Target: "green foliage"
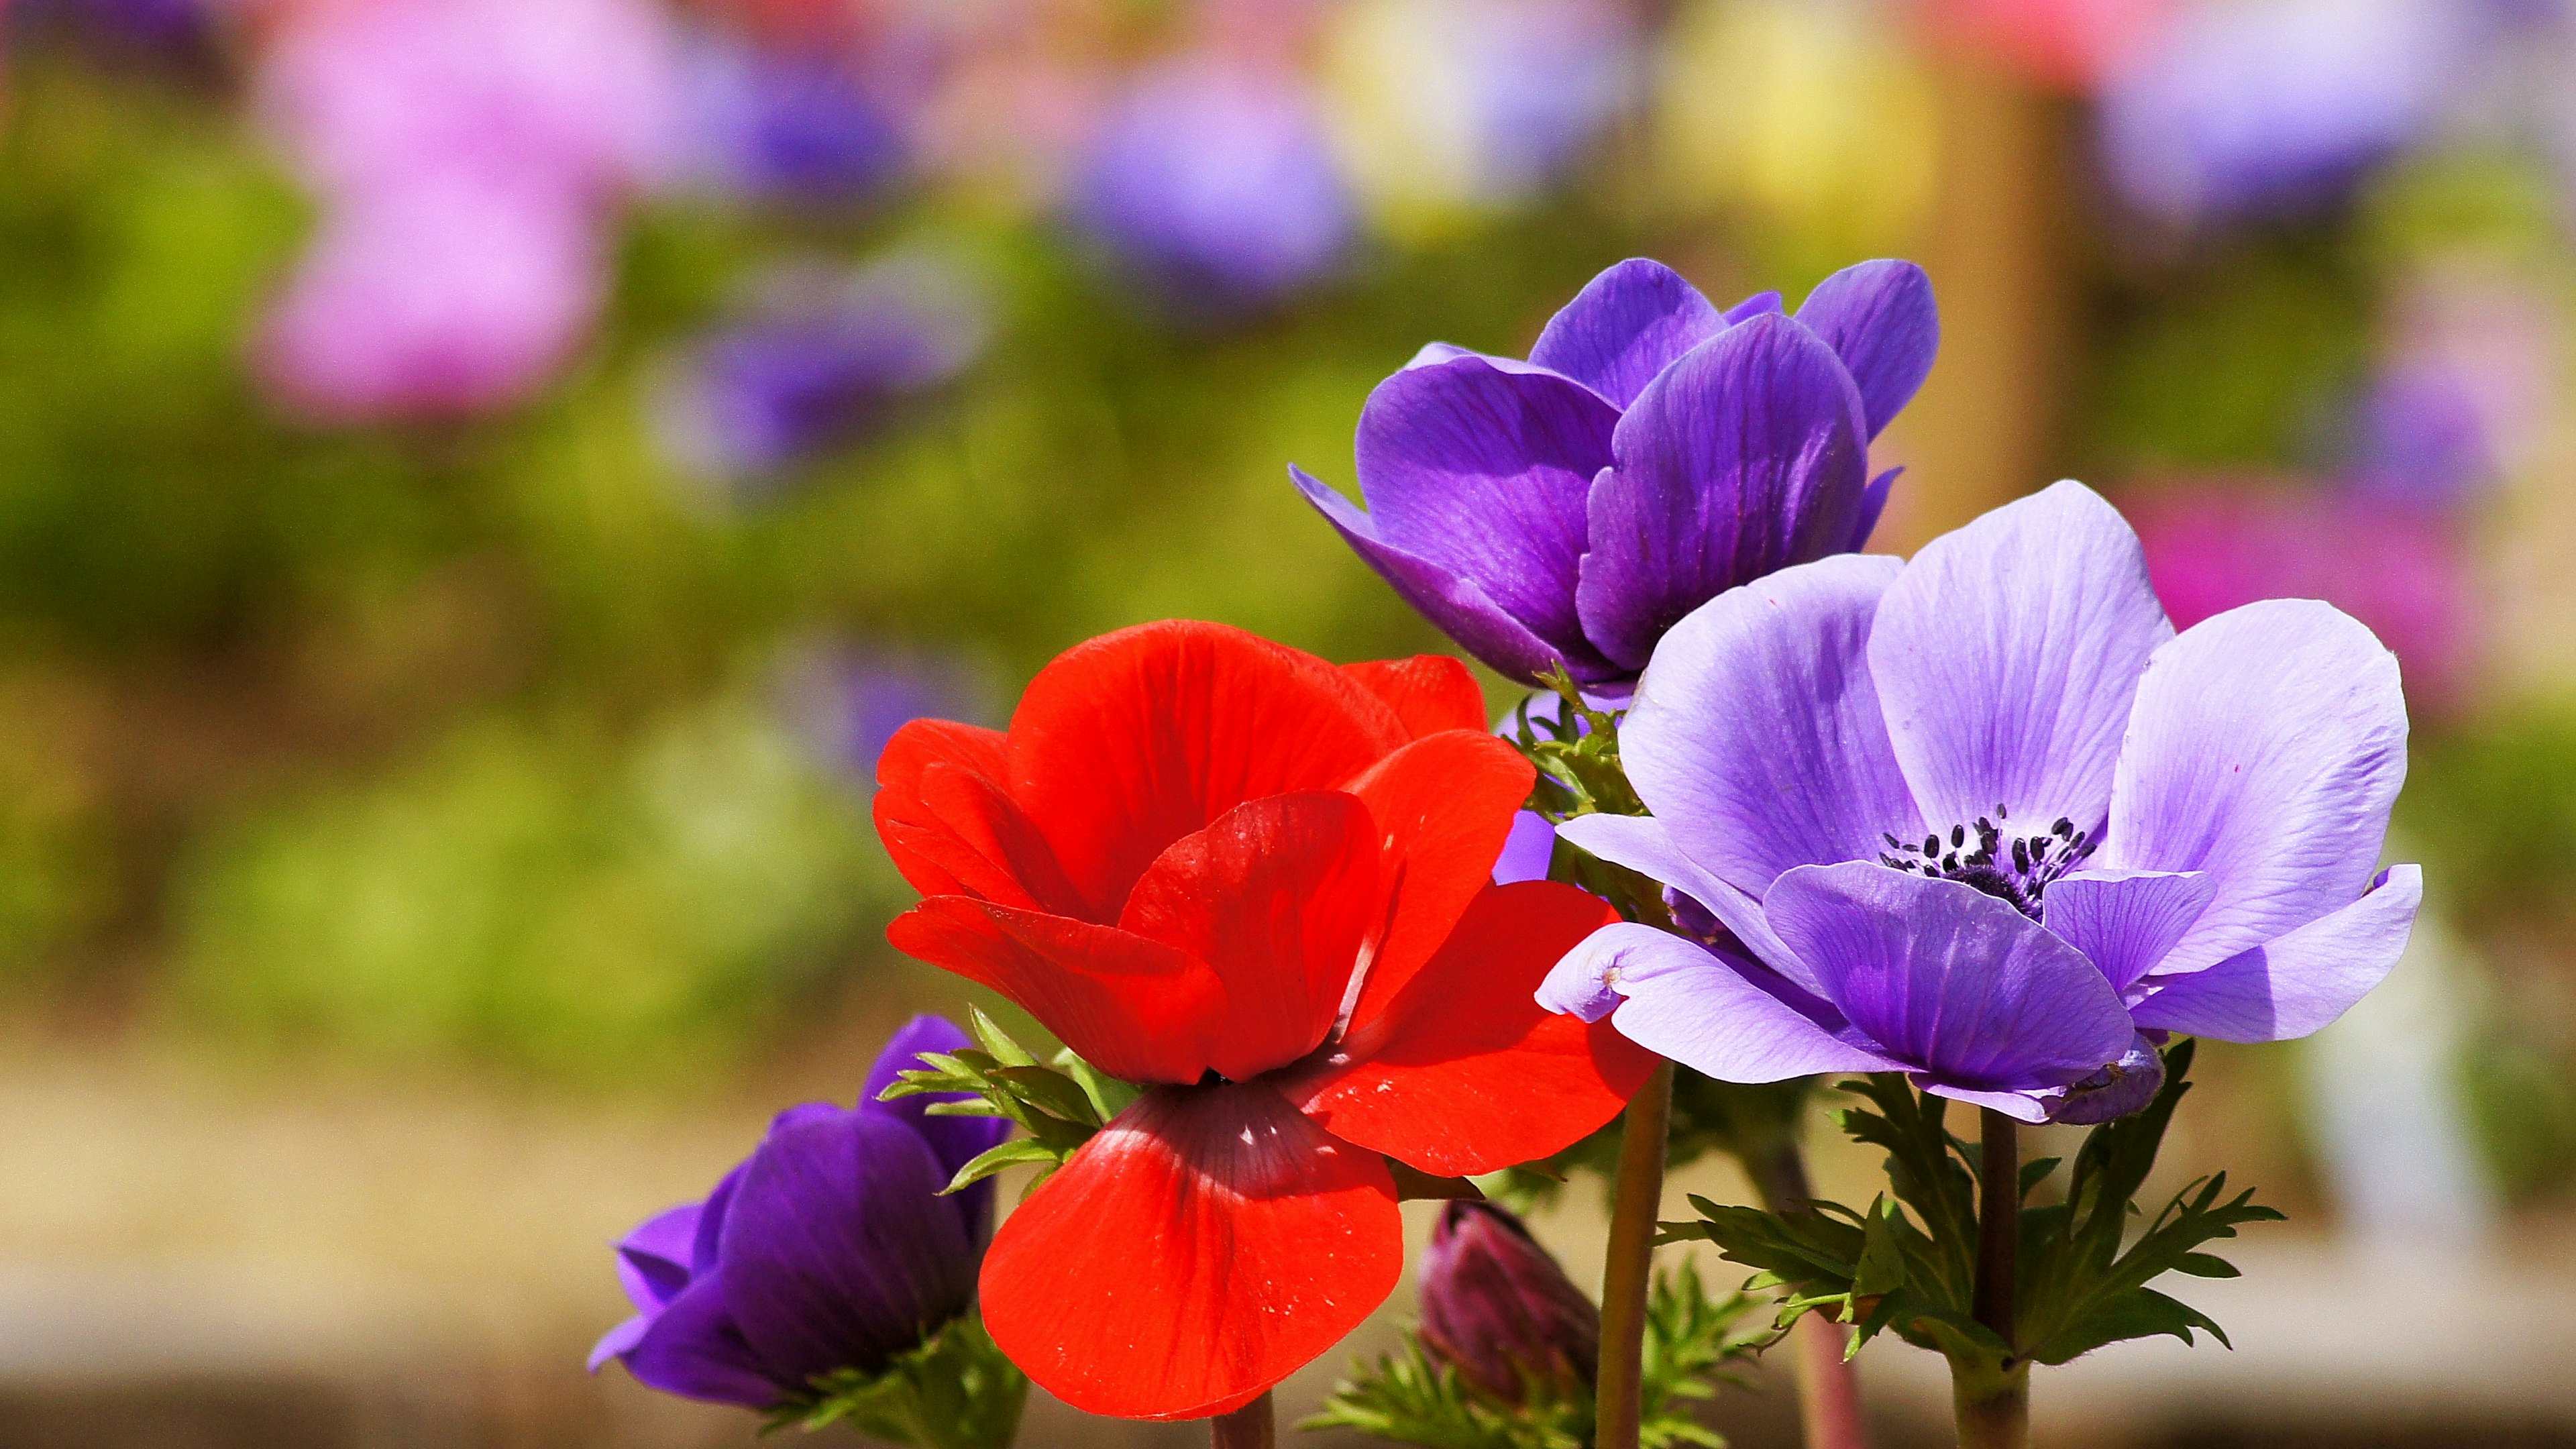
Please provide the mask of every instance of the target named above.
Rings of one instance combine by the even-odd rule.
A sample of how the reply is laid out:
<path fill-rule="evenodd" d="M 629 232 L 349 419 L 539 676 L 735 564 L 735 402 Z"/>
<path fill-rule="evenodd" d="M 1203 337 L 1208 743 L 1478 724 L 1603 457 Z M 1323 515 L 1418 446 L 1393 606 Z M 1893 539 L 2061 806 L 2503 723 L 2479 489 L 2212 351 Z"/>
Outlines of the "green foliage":
<path fill-rule="evenodd" d="M 930 1114 L 1004 1117 L 1018 1124 L 1029 1136 L 1004 1141 L 962 1165 L 944 1191 L 952 1193 L 1014 1165 L 1037 1164 L 1041 1170 L 1029 1185 L 1031 1191 L 1139 1095 L 1134 1087 L 1104 1076 L 1068 1048 L 1057 1052 L 1052 1067 L 1040 1063 L 982 1012 L 970 1005 L 970 1028 L 980 1046 L 951 1054 L 923 1053 L 926 1068 L 907 1069 L 879 1096 L 885 1100 L 930 1093 L 972 1093 L 976 1100 L 936 1103 L 926 1109 Z"/>
<path fill-rule="evenodd" d="M 875 1440 L 916 1449 L 1007 1449 L 1017 1432 L 1028 1389 L 1028 1378 L 994 1346 L 978 1315 L 970 1311 L 875 1375 L 846 1369 L 816 1379 L 813 1394 L 772 1408 L 763 1433 L 794 1427 L 810 1432 L 840 1422 Z"/>
<path fill-rule="evenodd" d="M 1780 1215 L 1693 1198 L 1700 1221 L 1665 1224 L 1663 1241 L 1712 1240 L 1726 1258 L 1762 1270 L 1747 1288 L 1780 1288 L 1780 1326 L 1821 1310 L 1856 1326 L 1852 1350 L 1883 1330 L 1982 1369 L 2025 1362 L 2060 1364 L 2113 1341 L 2164 1334 L 2192 1342 L 2195 1329 L 2226 1339 L 2207 1316 L 2145 1285 L 2169 1272 L 2206 1277 L 2233 1276 L 2233 1267 L 2201 1249 L 2249 1222 L 2280 1220 L 2276 1210 L 2252 1204 L 2250 1189 L 2229 1197 L 2224 1175 L 2189 1185 L 2131 1239 L 2128 1221 L 2187 1081 L 2194 1045 L 2186 1040 L 2166 1051 L 2166 1083 L 2147 1109 L 2092 1129 L 2077 1156 L 2066 1202 L 2020 1210 L 2016 1342 L 2005 1344 L 1972 1316 L 1979 1205 L 1974 1191 L 1978 1148 L 1946 1130 L 1944 1098 L 1915 1092 L 1900 1074 L 1882 1074 L 1848 1086 L 1871 1104 L 1840 1113 L 1845 1133 L 1886 1150 L 1890 1190 L 1864 1212 L 1822 1201 L 1814 1214 Z M 2059 1165 L 2052 1158 L 2023 1164 L 2019 1189 L 2024 1198 Z"/>
<path fill-rule="evenodd" d="M 639 738 L 606 748 L 585 730 L 548 734 L 499 723 L 469 728 L 393 775 L 255 812 L 212 842 L 183 877 L 181 1002 L 194 1019 L 290 1048 L 323 1043 L 395 1061 L 471 1054 L 559 1078 L 625 1081 L 722 1064 L 766 1029 L 854 943 L 868 899 L 851 886 L 868 880 L 882 902 L 901 887 L 870 860 L 862 802 L 756 709 L 725 705 L 665 720 Z"/>
<path fill-rule="evenodd" d="M 1525 1379 L 1520 1404 L 1496 1396 L 1429 1357 L 1416 1334 L 1407 1331 L 1402 1348 L 1340 1383 L 1321 1410 L 1300 1424 L 1302 1429 L 1349 1428 L 1377 1438 L 1435 1449 L 1581 1449 L 1592 1442 L 1595 1411 L 1588 1386 L 1571 1390 L 1534 1376 Z M 1742 1293 L 1711 1299 L 1692 1264 L 1658 1273 L 1649 1300 L 1641 1390 L 1644 1416 L 1640 1442 L 1652 1449 L 1688 1444 L 1721 1449 L 1726 1441 L 1697 1422 L 1690 1405 L 1712 1398 L 1728 1364 L 1748 1360 L 1767 1340 L 1735 1331 L 1755 1305 Z"/>

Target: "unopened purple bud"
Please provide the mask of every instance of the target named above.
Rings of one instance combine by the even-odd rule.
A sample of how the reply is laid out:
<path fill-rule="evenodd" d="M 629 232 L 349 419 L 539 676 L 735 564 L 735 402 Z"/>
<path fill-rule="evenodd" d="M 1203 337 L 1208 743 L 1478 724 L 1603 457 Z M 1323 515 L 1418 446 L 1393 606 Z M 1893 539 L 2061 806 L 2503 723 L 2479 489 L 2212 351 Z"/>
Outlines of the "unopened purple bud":
<path fill-rule="evenodd" d="M 1519 1403 L 1529 1382 L 1548 1383 L 1568 1391 L 1592 1386 L 1598 1364 L 1600 1311 L 1512 1213 L 1487 1201 L 1447 1202 L 1420 1265 L 1421 1344 L 1433 1361 L 1453 1367 L 1462 1379 L 1508 1402 Z"/>

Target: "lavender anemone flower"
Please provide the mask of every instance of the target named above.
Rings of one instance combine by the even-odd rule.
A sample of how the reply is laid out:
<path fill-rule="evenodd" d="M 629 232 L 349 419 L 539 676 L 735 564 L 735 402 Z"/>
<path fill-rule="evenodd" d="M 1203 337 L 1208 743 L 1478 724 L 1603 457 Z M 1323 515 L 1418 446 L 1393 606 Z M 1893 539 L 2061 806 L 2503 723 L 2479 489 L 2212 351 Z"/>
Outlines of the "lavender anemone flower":
<path fill-rule="evenodd" d="M 998 1141 L 1009 1126 L 1002 1118 L 925 1116 L 933 1095 L 880 1103 L 876 1096 L 924 1051 L 949 1052 L 972 1043 L 956 1025 L 923 1015 L 896 1032 L 872 1067 L 856 1109 L 809 1103 L 780 1113 L 756 1151 L 721 1180 L 705 1201 L 676 1207 L 646 1220 L 618 1244 L 620 1277 L 639 1313 L 604 1335 L 590 1357 L 593 1371 L 614 1357 L 646 1386 L 682 1396 L 764 1409 L 809 1392 L 816 1377 L 847 1368 L 874 1373 L 969 1309 L 993 1210 L 989 1179 L 948 1198 L 937 1195 L 957 1168 Z"/>
<path fill-rule="evenodd" d="M 1209 56 L 1171 62 L 1142 74 L 1098 134 L 1073 184 L 1072 217 L 1164 306 L 1180 314 L 1218 314 L 1258 307 L 1321 280 L 1340 265 L 1354 236 L 1353 203 L 1335 162 L 1318 108 L 1294 76 L 1266 65 Z"/>
<path fill-rule="evenodd" d="M 2259 1042 L 2307 1035 L 2337 1017 L 2388 972 L 2406 941 L 2422 892 L 2417 866 L 2373 872 L 2405 766 L 2406 716 L 2396 661 L 2359 623 L 2318 601 L 2270 600 L 2220 614 L 2177 636 L 2149 585 L 2138 541 L 2114 509 L 2082 485 L 2067 481 L 1927 544 L 1912 561 L 1853 555 L 1794 567 L 1715 599 L 1676 628 L 1656 651 L 1622 731 L 1623 764 L 1654 817 L 1582 816 L 1561 827 L 1569 841 L 1685 893 L 1722 927 L 1696 942 L 1629 923 L 1604 928 L 1567 956 L 1541 989 L 1542 1003 L 1595 1021 L 1608 1012 L 1629 1038 L 1722 1081 L 1763 1082 L 1828 1071 L 1906 1071 L 1925 1090 L 2032 1121 L 2101 1122 L 2145 1104 L 2163 1075 L 2149 1031 Z"/>
<path fill-rule="evenodd" d="M 1520 1403 L 1531 1381 L 1552 1386 L 1559 1394 L 1592 1387 L 1597 1370 L 1601 1326 L 1599 1310 L 1513 1214 L 1489 1202 L 1464 1200 L 1445 1203 L 1419 1267 L 1420 1340 L 1427 1354 L 1477 1387 L 1510 1403 Z"/>
<path fill-rule="evenodd" d="M 1929 281 L 1913 263 L 1881 259 L 1845 269 L 1820 283 L 1793 317 L 1767 292 L 1722 312 L 1667 266 L 1635 258 L 1604 271 L 1545 326 L 1526 363 L 1434 343 L 1371 394 L 1358 427 L 1356 458 L 1366 514 L 1300 468 L 1290 472 L 1308 500 L 1403 598 L 1472 655 L 1526 683 L 1562 668 L 1590 695 L 1623 701 L 1666 629 L 1709 599 L 1771 571 L 1862 547 L 1874 527 L 1895 472 L 1868 478 L 1867 446 L 1923 383 L 1938 344 L 1938 322 Z"/>

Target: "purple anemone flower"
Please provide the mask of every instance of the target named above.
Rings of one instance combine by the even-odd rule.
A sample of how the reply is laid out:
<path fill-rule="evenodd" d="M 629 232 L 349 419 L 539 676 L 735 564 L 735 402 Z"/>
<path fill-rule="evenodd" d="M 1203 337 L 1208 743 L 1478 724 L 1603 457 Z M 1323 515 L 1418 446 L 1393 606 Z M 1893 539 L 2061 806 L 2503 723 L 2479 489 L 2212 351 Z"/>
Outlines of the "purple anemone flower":
<path fill-rule="evenodd" d="M 1419 1265 L 1420 1342 L 1430 1357 L 1487 1392 L 1513 1404 L 1521 1402 L 1530 1381 L 1552 1386 L 1560 1394 L 1591 1387 L 1596 1377 L 1601 1329 L 1599 1310 L 1512 1213 L 1487 1201 L 1451 1201 L 1444 1206 Z"/>
<path fill-rule="evenodd" d="M 2144 1105 L 2163 1073 L 2147 1031 L 2255 1042 L 2305 1036 L 2337 1017 L 2392 968 L 2421 899 L 2421 871 L 2406 864 L 2372 876 L 2405 767 L 2406 716 L 2396 660 L 2364 627 L 2322 602 L 2272 599 L 2217 615 L 2176 636 L 2150 585 L 2137 536 L 2098 494 L 2067 481 L 1927 544 L 1913 560 L 1847 556 L 1791 568 L 1714 600 L 1666 636 L 1622 728 L 1622 761 L 1653 817 L 1582 816 L 1561 827 L 1566 839 L 1697 900 L 1713 928 L 1700 943 L 1628 923 L 1602 929 L 1560 963 L 1539 994 L 1550 1008 L 1614 1022 L 1632 1040 L 1723 1081 L 1762 1082 L 1830 1071 L 1906 1071 L 1926 1090 L 2030 1120 L 2101 1121 Z"/>
<path fill-rule="evenodd" d="M 1821 282 L 1793 317 L 1767 292 L 1722 312 L 1673 270 L 1635 258 L 1604 271 L 1546 325 L 1526 363 L 1434 343 L 1371 394 L 1357 430 L 1357 472 L 1368 513 L 1299 468 L 1290 472 L 1309 501 L 1404 599 L 1470 653 L 1512 678 L 1533 682 L 1557 667 L 1602 700 L 1623 700 L 1666 630 L 1706 600 L 1777 569 L 1860 548 L 1874 527 L 1895 474 L 1868 477 L 1868 445 L 1923 383 L 1938 344 L 1938 322 L 1929 281 L 1913 263 L 1881 259 L 1845 269 Z"/>
<path fill-rule="evenodd" d="M 993 1211 L 990 1179 L 947 1198 L 937 1195 L 958 1167 L 999 1141 L 1009 1124 L 997 1118 L 926 1116 L 932 1095 L 879 1103 L 876 1096 L 925 1051 L 950 1052 L 972 1044 L 960 1028 L 925 1014 L 896 1032 L 872 1067 L 856 1109 L 809 1103 L 780 1112 L 757 1150 L 721 1180 L 705 1201 L 672 1208 L 645 1221 L 618 1244 L 620 1278 L 639 1313 L 604 1335 L 590 1357 L 593 1371 L 614 1357 L 648 1387 L 692 1398 L 765 1409 L 809 1391 L 816 1377 L 847 1368 L 873 1373 L 969 1309 Z"/>
<path fill-rule="evenodd" d="M 721 188 L 756 196 L 836 201 L 863 196 L 899 176 L 911 161 L 905 117 L 891 98 L 838 56 L 802 50 L 776 50 L 702 36 L 690 48 L 682 71 L 688 168 Z"/>

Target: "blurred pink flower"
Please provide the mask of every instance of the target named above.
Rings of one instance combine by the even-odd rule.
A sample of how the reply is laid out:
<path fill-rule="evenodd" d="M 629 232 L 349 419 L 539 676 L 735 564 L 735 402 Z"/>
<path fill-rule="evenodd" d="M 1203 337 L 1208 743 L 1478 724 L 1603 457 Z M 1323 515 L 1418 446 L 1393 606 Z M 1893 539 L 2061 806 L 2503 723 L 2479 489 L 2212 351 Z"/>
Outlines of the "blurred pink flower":
<path fill-rule="evenodd" d="M 2399 656 L 2410 701 L 2438 713 L 2458 707 L 2472 681 L 2478 638 L 2473 582 L 2465 550 L 2447 516 L 2345 492 L 2205 482 L 2137 496 L 2124 508 L 2143 542 L 2152 583 L 2177 629 L 2266 597 L 2305 597 L 2329 602 L 2360 620 Z"/>
<path fill-rule="evenodd" d="M 263 61 L 261 105 L 324 210 L 318 231 L 265 328 L 260 359 L 272 390 L 304 414 L 334 423 L 462 414 L 509 406 L 541 388 L 580 344 L 608 288 L 604 231 L 612 205 L 661 171 L 674 87 L 674 45 L 664 16 L 647 0 L 308 0 L 282 16 Z"/>
<path fill-rule="evenodd" d="M 2146 44 L 2162 29 L 2178 6 L 2177 0 L 1917 0 L 1924 19 L 1942 38 L 1989 54 L 2047 87 L 2078 93 L 2089 93 L 2108 70 Z"/>
<path fill-rule="evenodd" d="M 607 280 L 596 223 L 577 204 L 547 203 L 474 186 L 415 183 L 330 210 L 268 320 L 261 360 L 270 387 L 292 410 L 316 420 L 340 422 L 467 415 L 509 405 L 540 389 L 574 351 L 596 314 Z"/>

